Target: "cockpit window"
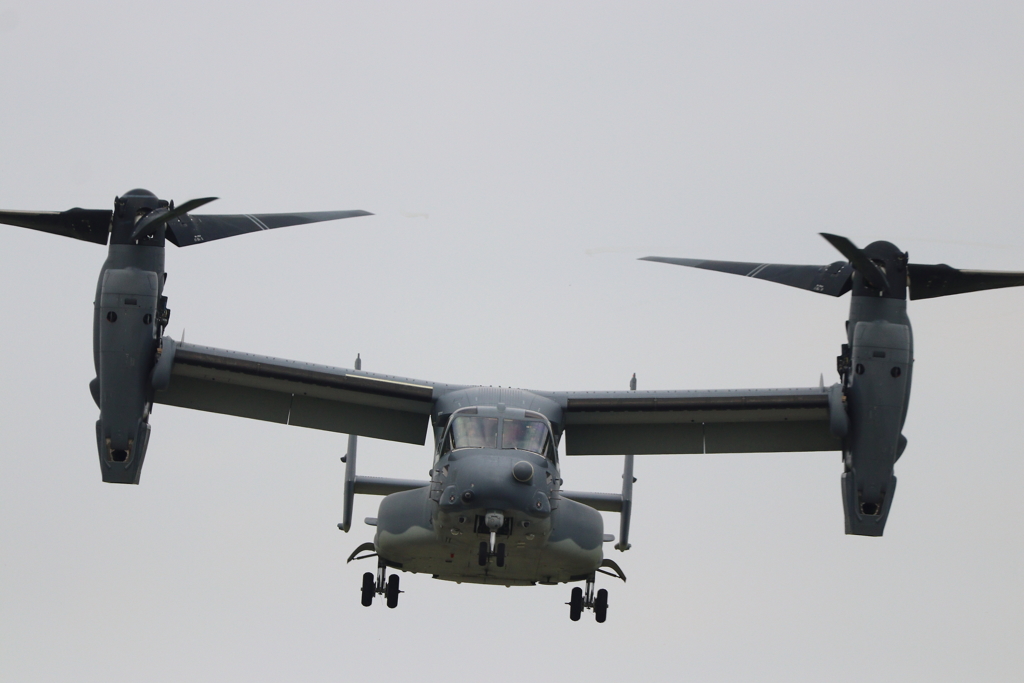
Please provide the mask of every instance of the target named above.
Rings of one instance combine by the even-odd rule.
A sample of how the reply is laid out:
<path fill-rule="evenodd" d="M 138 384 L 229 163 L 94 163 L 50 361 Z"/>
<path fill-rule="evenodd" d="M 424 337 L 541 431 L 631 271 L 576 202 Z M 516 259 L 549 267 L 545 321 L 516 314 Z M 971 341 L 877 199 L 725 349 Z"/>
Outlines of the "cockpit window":
<path fill-rule="evenodd" d="M 497 447 L 498 418 L 471 416 L 457 416 L 452 421 L 449 433 L 449 441 L 447 450 L 456 450 L 464 448 L 489 448 L 493 449 Z"/>
<path fill-rule="evenodd" d="M 549 440 L 549 433 L 546 424 L 540 421 L 532 421 L 505 419 L 503 422 L 502 449 L 513 449 L 529 451 L 541 455 L 547 455 Z"/>

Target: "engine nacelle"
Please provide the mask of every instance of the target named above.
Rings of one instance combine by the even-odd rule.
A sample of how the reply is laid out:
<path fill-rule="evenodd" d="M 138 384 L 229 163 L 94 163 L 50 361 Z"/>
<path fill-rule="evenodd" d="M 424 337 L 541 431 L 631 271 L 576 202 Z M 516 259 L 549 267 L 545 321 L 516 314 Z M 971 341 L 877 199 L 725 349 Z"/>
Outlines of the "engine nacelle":
<path fill-rule="evenodd" d="M 104 482 L 138 484 L 150 432 L 148 421 L 151 404 L 151 377 L 158 344 L 158 308 L 161 281 L 158 272 L 129 267 L 104 269 L 98 289 L 96 335 L 97 380 L 94 387 L 94 395 L 100 407 L 100 418 L 96 425 L 102 477 Z"/>
<path fill-rule="evenodd" d="M 847 534 L 882 536 L 896 486 L 893 465 L 907 443 L 901 434 L 909 396 L 909 384 L 912 366 L 912 337 L 909 325 L 876 320 L 855 322 L 851 337 L 852 347 L 849 373 L 845 389 L 849 426 L 844 445 L 845 472 L 842 476 L 842 492 Z"/>

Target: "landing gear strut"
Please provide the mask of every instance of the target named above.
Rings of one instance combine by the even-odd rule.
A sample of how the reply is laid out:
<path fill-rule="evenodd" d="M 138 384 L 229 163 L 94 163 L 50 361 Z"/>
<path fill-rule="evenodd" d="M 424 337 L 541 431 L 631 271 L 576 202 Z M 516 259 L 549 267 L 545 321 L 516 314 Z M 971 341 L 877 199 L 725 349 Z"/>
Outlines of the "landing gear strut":
<path fill-rule="evenodd" d="M 364 573 L 362 581 L 361 596 L 361 604 L 367 607 L 371 606 L 375 595 L 381 595 L 385 596 L 387 606 L 393 609 L 397 607 L 400 594 L 404 592 L 399 589 L 400 578 L 398 574 L 386 575 L 386 564 L 379 559 L 376 576 L 370 572 Z"/>
<path fill-rule="evenodd" d="M 505 567 L 506 544 L 497 542 L 497 534 L 505 522 L 505 517 L 501 511 L 488 511 L 484 518 L 484 523 L 489 533 L 489 541 L 482 541 L 479 546 L 478 561 L 479 566 L 486 566 L 490 558 L 494 556 L 496 566 L 500 568 Z"/>
<path fill-rule="evenodd" d="M 578 622 L 584 609 L 590 609 L 594 610 L 596 622 L 602 623 L 606 620 L 608 605 L 608 591 L 604 589 L 597 590 L 595 595 L 595 575 L 591 574 L 587 579 L 585 590 L 577 586 L 572 589 L 570 602 L 566 603 L 570 608 L 570 619 Z"/>

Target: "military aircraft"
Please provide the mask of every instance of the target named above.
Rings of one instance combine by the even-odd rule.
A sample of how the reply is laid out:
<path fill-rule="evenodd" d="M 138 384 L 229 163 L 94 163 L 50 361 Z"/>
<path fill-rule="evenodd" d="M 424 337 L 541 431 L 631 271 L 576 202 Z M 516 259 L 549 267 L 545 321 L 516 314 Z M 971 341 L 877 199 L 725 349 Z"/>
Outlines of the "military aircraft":
<path fill-rule="evenodd" d="M 806 388 L 686 391 L 637 391 L 634 377 L 629 390 L 597 392 L 543 391 L 436 383 L 363 371 L 359 357 L 350 370 L 187 344 L 163 335 L 170 313 L 163 291 L 165 243 L 184 246 L 271 228 L 367 215 L 364 211 L 216 216 L 191 214 L 213 198 L 192 200 L 176 207 L 141 189 L 116 198 L 113 211 L 74 209 L 62 212 L 0 212 L 0 222 L 109 245 L 97 286 L 93 335 L 96 378 L 89 386 L 100 411 L 96 434 L 101 475 L 104 482 L 137 484 L 150 439 L 150 415 L 156 403 L 348 434 L 342 531 L 350 531 L 355 494 L 383 495 L 377 516 L 365 521 L 376 529 L 373 541 L 359 545 L 348 561 L 377 557 L 377 571 L 363 574 L 361 602 L 368 607 L 380 595 L 391 609 L 399 603 L 399 575 L 388 570 L 427 574 L 442 580 L 510 586 L 575 582 L 568 605 L 572 621 L 589 608 L 602 623 L 608 611 L 608 590 L 594 590 L 598 572 L 625 580 L 626 576 L 602 550 L 615 537 L 605 534 L 601 511 L 620 512 L 619 551 L 628 550 L 634 454 L 842 451 L 844 466 L 841 483 L 846 534 L 882 536 L 895 489 L 894 465 L 907 446 L 902 431 L 909 400 L 914 348 L 905 299 L 919 299 L 1024 284 L 1024 274 L 958 270 L 945 265 L 911 265 L 906 254 L 888 242 L 876 242 L 861 250 L 841 236 L 823 235 L 847 259 L 823 267 L 646 257 L 651 260 L 748 276 L 835 296 L 852 292 L 846 342 L 838 359 L 839 384 Z M 357 436 L 423 445 L 431 428 L 435 448 L 429 482 L 356 475 Z M 566 456 L 626 454 L 620 494 L 564 490 L 558 452 L 564 435 Z"/>

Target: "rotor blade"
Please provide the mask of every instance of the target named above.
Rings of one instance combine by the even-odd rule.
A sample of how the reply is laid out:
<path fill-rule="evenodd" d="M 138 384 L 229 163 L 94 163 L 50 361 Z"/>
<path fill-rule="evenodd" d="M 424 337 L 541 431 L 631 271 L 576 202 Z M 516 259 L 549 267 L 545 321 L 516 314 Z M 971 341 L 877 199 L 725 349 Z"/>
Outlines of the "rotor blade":
<path fill-rule="evenodd" d="M 153 228 L 162 223 L 166 222 L 208 203 L 216 200 L 216 197 L 194 199 L 190 200 L 172 209 L 158 209 L 149 213 L 140 220 L 136 224 L 131 237 L 134 240 L 139 238 L 143 235 L 151 232 Z"/>
<path fill-rule="evenodd" d="M 202 215 L 186 214 L 169 220 L 167 224 L 167 239 L 179 247 L 215 240 L 247 233 L 295 225 L 372 215 L 368 212 L 359 210 L 331 211 L 295 213 L 226 215 Z"/>
<path fill-rule="evenodd" d="M 826 266 L 812 266 L 777 264 L 657 257 L 645 257 L 640 260 L 666 263 L 710 270 L 766 280 L 832 296 L 839 296 L 850 290 L 851 283 L 852 267 L 846 261 L 838 261 Z"/>
<path fill-rule="evenodd" d="M 90 210 L 74 208 L 67 211 L 57 212 L 0 211 L 0 223 L 8 224 L 104 245 L 108 242 L 112 210 Z"/>
<path fill-rule="evenodd" d="M 910 298 L 913 300 L 938 297 L 991 289 L 1020 286 L 1024 286 L 1024 272 L 965 270 L 956 269 L 944 264 L 931 265 L 909 264 L 908 269 L 910 285 Z"/>
<path fill-rule="evenodd" d="M 827 233 L 820 233 L 826 240 L 846 257 L 857 271 L 861 273 L 868 282 L 875 288 L 883 292 L 888 292 L 888 284 L 885 275 L 871 259 L 848 239 L 844 237 Z"/>

